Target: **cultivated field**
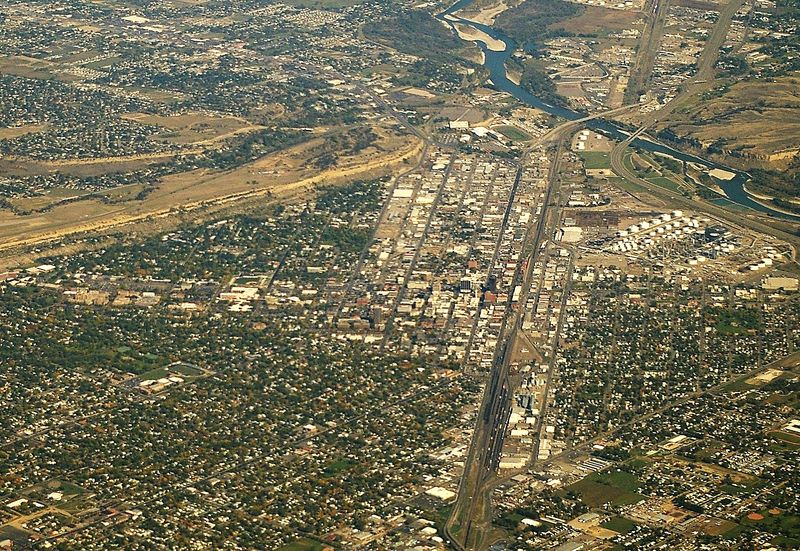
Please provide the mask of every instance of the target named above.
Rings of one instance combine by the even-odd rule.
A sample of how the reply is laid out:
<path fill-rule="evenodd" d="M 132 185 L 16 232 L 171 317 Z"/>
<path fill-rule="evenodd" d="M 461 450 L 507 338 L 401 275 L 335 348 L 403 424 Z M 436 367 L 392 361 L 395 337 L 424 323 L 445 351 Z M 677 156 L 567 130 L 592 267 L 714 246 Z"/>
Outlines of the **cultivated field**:
<path fill-rule="evenodd" d="M 0 56 L 0 74 L 11 75 L 28 78 L 41 79 L 57 78 L 59 80 L 70 82 L 80 80 L 78 77 L 73 76 L 57 71 L 58 66 L 51 62 L 30 57 L 20 56 Z"/>

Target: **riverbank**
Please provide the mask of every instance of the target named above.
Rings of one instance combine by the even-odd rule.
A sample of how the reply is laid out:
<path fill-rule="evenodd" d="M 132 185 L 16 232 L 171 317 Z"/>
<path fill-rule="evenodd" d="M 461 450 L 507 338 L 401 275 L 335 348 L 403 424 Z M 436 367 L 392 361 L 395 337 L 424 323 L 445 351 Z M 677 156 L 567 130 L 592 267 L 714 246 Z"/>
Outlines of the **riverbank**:
<path fill-rule="evenodd" d="M 491 36 L 481 30 L 453 20 L 450 16 L 445 17 L 452 23 L 458 35 L 462 40 L 474 42 L 477 41 L 483 42 L 488 50 L 495 52 L 503 52 L 507 45 L 502 41 Z"/>
<path fill-rule="evenodd" d="M 770 209 L 793 216 L 797 216 L 796 212 L 789 211 L 776 205 L 772 201 L 776 198 L 771 196 L 757 193 L 748 189 L 745 182 L 742 186 L 745 193 L 754 201 Z"/>
<path fill-rule="evenodd" d="M 482 8 L 480 11 L 474 12 L 475 11 L 468 12 L 462 11 L 459 16 L 466 20 L 481 24 L 488 26 L 492 26 L 498 16 L 509 8 L 509 7 L 504 0 L 496 4 Z"/>
<path fill-rule="evenodd" d="M 573 121 L 582 119 L 586 115 L 564 106 L 551 104 L 538 97 L 510 78 L 507 62 L 513 51 L 513 44 L 506 44 L 507 37 L 491 27 L 454 16 L 453 12 L 468 10 L 472 0 L 460 0 L 436 17 L 450 24 L 461 39 L 477 43 L 485 55 L 484 67 L 489 71 L 489 81 L 499 90 L 509 94 L 521 102 L 551 115 Z M 718 180 L 728 200 L 745 207 L 781 218 L 787 218 L 795 222 L 800 220 L 800 216 L 780 210 L 771 205 L 765 204 L 753 199 L 742 189 L 742 185 L 747 176 L 745 172 L 739 172 L 712 160 L 678 150 L 666 144 L 645 138 L 637 134 L 637 138 L 633 143 L 633 147 L 640 147 L 653 153 L 663 153 L 685 162 L 695 162 L 702 165 L 708 170 L 720 169 L 719 174 L 726 178 L 730 172 L 735 176 L 729 180 L 724 179 Z M 612 120 L 601 118 L 595 118 L 587 122 L 587 127 L 617 141 L 626 141 L 632 135 Z"/>

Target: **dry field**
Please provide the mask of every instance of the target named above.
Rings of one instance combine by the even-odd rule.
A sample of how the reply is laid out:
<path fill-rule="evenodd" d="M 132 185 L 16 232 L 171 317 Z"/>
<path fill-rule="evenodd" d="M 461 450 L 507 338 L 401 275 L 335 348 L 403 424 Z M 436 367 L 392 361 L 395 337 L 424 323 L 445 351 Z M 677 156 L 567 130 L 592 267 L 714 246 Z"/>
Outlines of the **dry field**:
<path fill-rule="evenodd" d="M 65 188 L 53 188 L 48 190 L 45 195 L 33 197 L 24 197 L 7 199 L 9 202 L 17 208 L 24 211 L 44 208 L 57 201 L 73 198 L 86 193 L 80 190 Z"/>
<path fill-rule="evenodd" d="M 49 79 L 53 78 L 67 82 L 72 82 L 81 80 L 76 76 L 58 72 L 58 66 L 51 62 L 34 58 L 22 56 L 0 56 L 0 74 L 36 79 Z"/>
<path fill-rule="evenodd" d="M 0 159 L 0 176 L 25 176 L 40 175 L 58 172 L 68 175 L 82 177 L 95 176 L 112 172 L 127 172 L 145 168 L 149 165 L 162 162 L 175 156 L 171 151 L 165 153 L 103 158 L 54 161 L 38 161 L 33 159 L 8 157 Z"/>
<path fill-rule="evenodd" d="M 726 149 L 739 149 L 752 155 L 769 155 L 787 148 L 798 147 L 800 128 L 800 76 L 778 78 L 773 82 L 763 82 L 755 81 L 738 83 L 722 96 L 704 101 L 699 99 L 672 114 L 668 125 L 679 135 L 693 137 L 707 145 L 718 140 L 724 140 Z"/>
<path fill-rule="evenodd" d="M 617 32 L 634 27 L 634 23 L 642 18 L 638 11 L 612 9 L 595 6 L 586 6 L 582 13 L 565 21 L 552 24 L 549 28 L 556 29 L 564 29 L 577 35 L 586 34 L 596 34 L 601 36 L 607 34 Z"/>
<path fill-rule="evenodd" d="M 128 113 L 121 118 L 138 122 L 142 124 L 158 126 L 166 129 L 155 137 L 172 143 L 179 144 L 205 145 L 224 140 L 240 134 L 264 128 L 240 118 L 224 116 L 216 116 L 200 113 L 189 113 L 173 116 L 165 116 L 140 113 Z"/>
<path fill-rule="evenodd" d="M 674 0 L 674 5 L 692 8 L 704 11 L 719 11 L 720 6 L 723 2 L 700 0 Z"/>
<path fill-rule="evenodd" d="M 7 211 L 0 211 L 0 256 L 16 254 L 22 248 L 54 241 L 71 235 L 88 232 L 98 232 L 154 219 L 178 219 L 177 214 L 195 210 L 230 206 L 239 201 L 261 197 L 270 200 L 281 200 L 299 196 L 308 196 L 317 185 L 341 183 L 358 179 L 382 176 L 396 172 L 400 166 L 413 163 L 422 150 L 422 143 L 417 138 L 398 134 L 393 130 L 385 128 L 374 128 L 378 138 L 375 147 L 370 147 L 351 157 L 341 156 L 336 166 L 325 170 L 316 169 L 308 163 L 309 152 L 322 141 L 321 137 L 280 152 L 274 153 L 230 171 L 199 170 L 167 177 L 143 200 L 108 204 L 93 198 L 57 206 L 48 212 L 19 216 Z M 121 193 L 118 189 L 108 193 Z"/>
<path fill-rule="evenodd" d="M 16 127 L 4 127 L 0 128 L 0 140 L 9 139 L 13 139 L 25 135 L 40 132 L 47 128 L 47 124 L 30 124 Z"/>

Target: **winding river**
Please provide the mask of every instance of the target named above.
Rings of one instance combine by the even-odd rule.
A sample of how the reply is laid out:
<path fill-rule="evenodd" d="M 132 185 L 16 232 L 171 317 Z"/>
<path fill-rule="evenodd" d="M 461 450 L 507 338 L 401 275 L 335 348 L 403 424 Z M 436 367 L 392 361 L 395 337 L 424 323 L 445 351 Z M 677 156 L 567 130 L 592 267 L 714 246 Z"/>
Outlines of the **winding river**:
<path fill-rule="evenodd" d="M 452 27 L 454 22 L 476 29 L 505 44 L 505 49 L 501 51 L 491 50 L 482 40 L 476 40 L 484 55 L 484 67 L 488 70 L 491 81 L 497 89 L 508 93 L 523 103 L 555 116 L 569 120 L 577 120 L 585 117 L 585 115 L 564 107 L 553 105 L 540 99 L 509 79 L 505 63 L 518 48 L 513 40 L 493 27 L 458 17 L 455 13 L 471 4 L 475 0 L 459 0 L 436 17 Z M 633 146 L 648 151 L 665 155 L 704 167 L 707 171 L 719 169 L 734 173 L 735 177 L 729 180 L 714 179 L 726 195 L 726 199 L 714 200 L 719 205 L 724 207 L 727 201 L 779 218 L 800 221 L 800 217 L 771 208 L 753 199 L 744 188 L 745 183 L 750 179 L 748 174 L 697 156 L 683 152 L 650 139 L 637 138 L 632 141 Z M 627 139 L 631 135 L 612 120 L 594 119 L 587 122 L 586 126 L 619 141 Z"/>

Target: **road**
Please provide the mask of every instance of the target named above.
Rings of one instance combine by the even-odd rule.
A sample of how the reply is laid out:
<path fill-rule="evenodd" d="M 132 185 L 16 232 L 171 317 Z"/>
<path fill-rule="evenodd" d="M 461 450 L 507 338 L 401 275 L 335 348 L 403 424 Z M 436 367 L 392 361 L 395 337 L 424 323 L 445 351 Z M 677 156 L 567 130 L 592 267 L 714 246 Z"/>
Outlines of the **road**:
<path fill-rule="evenodd" d="M 657 54 L 662 40 L 666 19 L 669 9 L 669 0 L 648 0 L 645 6 L 647 22 L 640 37 L 638 55 L 633 67 L 625 95 L 625 104 L 638 101 L 639 96 L 647 91 Z"/>
<path fill-rule="evenodd" d="M 616 145 L 610 156 L 612 170 L 618 175 L 644 188 L 654 196 L 666 200 L 675 205 L 706 213 L 733 224 L 747 227 L 756 231 L 772 235 L 789 243 L 792 249 L 792 259 L 797 260 L 797 250 L 800 240 L 797 236 L 773 227 L 751 216 L 738 213 L 710 203 L 689 198 L 671 191 L 640 178 L 623 164 L 625 152 L 635 138 L 640 136 L 655 123 L 662 120 L 692 97 L 714 87 L 714 68 L 719 57 L 720 48 L 726 39 L 734 15 L 744 4 L 746 0 L 732 0 L 721 7 L 719 17 L 698 60 L 698 71 L 687 83 L 681 92 L 659 110 L 650 113 L 640 121 L 641 125 L 632 136 Z"/>
<path fill-rule="evenodd" d="M 427 157 L 430 142 L 426 139 L 421 153 L 413 166 L 397 175 L 393 180 L 388 191 L 388 197 L 391 197 L 397 187 L 398 183 L 405 177 L 415 172 L 420 168 Z M 344 291 L 342 297 L 350 296 L 359 274 L 363 268 L 371 246 L 366 246 L 362 250 L 356 263 L 349 277 Z M 384 222 L 388 214 L 389 200 L 384 201 L 379 215 L 373 229 L 378 228 L 382 222 Z M 346 301 L 342 300 L 340 302 L 335 315 L 335 319 L 340 319 Z"/>
<path fill-rule="evenodd" d="M 666 104 L 658 110 L 650 113 L 642 120 L 642 126 L 648 126 L 658 121 L 663 120 L 692 97 L 713 88 L 715 84 L 714 69 L 719 58 L 720 50 L 726 38 L 734 16 L 740 8 L 744 5 L 746 0 L 733 0 L 721 7 L 719 17 L 713 28 L 697 61 L 697 72 L 682 87 L 678 94 Z"/>
<path fill-rule="evenodd" d="M 797 247 L 800 243 L 800 237 L 789 233 L 765 223 L 754 216 L 735 212 L 708 202 L 694 199 L 644 180 L 637 175 L 624 164 L 624 153 L 637 133 L 619 144 L 612 151 L 610 157 L 611 168 L 619 176 L 643 188 L 653 196 L 667 201 L 672 205 L 707 214 L 736 226 L 746 227 L 764 234 L 771 235 L 788 243 L 792 249 L 792 260 L 797 261 Z"/>
<path fill-rule="evenodd" d="M 430 209 L 422 234 L 415 247 L 414 255 L 405 272 L 403 279 L 403 284 L 399 290 L 393 304 L 384 332 L 380 348 L 382 352 L 392 335 L 394 319 L 397 314 L 397 311 L 406 294 L 409 281 L 422 253 L 423 246 L 430 232 L 430 228 L 443 194 L 445 188 L 452 172 L 452 168 L 457 155 L 456 153 L 452 153 L 448 161 L 447 167 L 443 175 L 436 195 Z M 390 203 L 387 199 L 386 204 Z"/>
<path fill-rule="evenodd" d="M 542 440 L 541 436 L 545 429 L 549 402 L 550 390 L 553 383 L 553 375 L 556 370 L 556 361 L 558 356 L 554 353 L 548 364 L 547 376 L 544 389 L 542 393 L 540 412 L 535 432 L 538 436 L 533 450 L 531 462 L 529 466 L 533 466 L 538 459 Z M 555 335 L 553 339 L 554 346 L 557 349 L 567 310 L 567 302 L 572 286 L 572 277 L 576 256 L 575 251 L 571 250 L 570 262 L 567 272 L 567 278 L 564 285 L 560 306 L 559 316 Z"/>
<path fill-rule="evenodd" d="M 514 182 L 508 198 L 506 207 L 491 260 L 490 259 L 488 273 L 490 274 L 494 272 L 499 255 L 511 208 L 515 199 L 519 183 L 522 173 L 522 169 L 520 165 L 516 173 Z M 468 361 L 475 339 L 480 320 L 479 311 L 474 318 L 470 334 L 468 343 L 464 357 Z M 465 373 L 469 373 L 472 366 L 468 362 L 465 368 Z M 486 204 L 483 205 L 481 213 L 481 220 L 486 209 Z M 492 181 L 492 188 L 496 178 L 496 174 Z M 473 239 L 473 244 L 477 237 L 477 233 Z"/>

